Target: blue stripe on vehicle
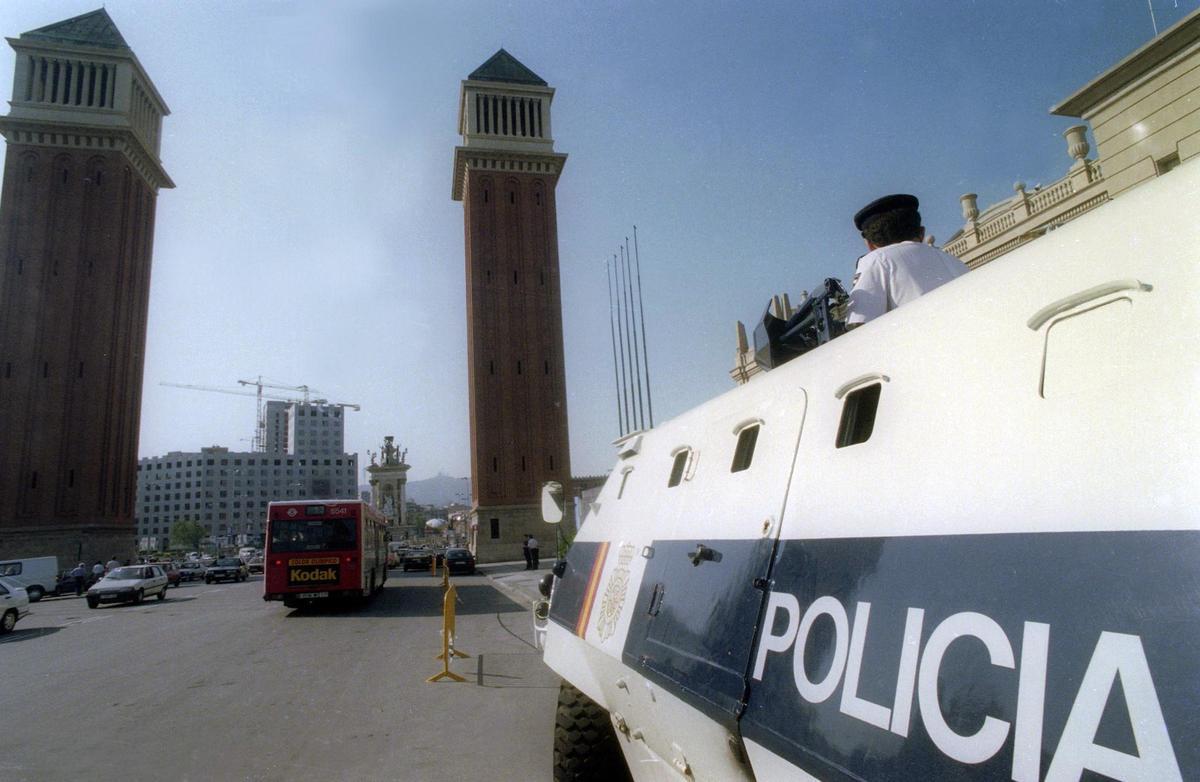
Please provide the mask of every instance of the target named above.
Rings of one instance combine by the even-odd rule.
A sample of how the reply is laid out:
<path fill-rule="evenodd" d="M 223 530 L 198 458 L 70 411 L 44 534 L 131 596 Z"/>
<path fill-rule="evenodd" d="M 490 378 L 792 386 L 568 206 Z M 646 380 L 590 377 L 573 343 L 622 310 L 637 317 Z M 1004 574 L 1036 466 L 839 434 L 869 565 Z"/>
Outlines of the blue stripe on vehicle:
<path fill-rule="evenodd" d="M 760 581 L 771 553 L 771 541 L 655 541 L 635 603 L 623 655 L 625 663 L 714 719 L 821 779 L 1044 779 L 1052 765 L 1072 778 L 1121 778 L 1123 763 L 1155 779 L 1200 779 L 1200 580 L 1200 531 L 1141 531 L 973 535 L 780 541 L 769 581 Z M 698 542 L 720 555 L 719 560 L 691 563 Z"/>

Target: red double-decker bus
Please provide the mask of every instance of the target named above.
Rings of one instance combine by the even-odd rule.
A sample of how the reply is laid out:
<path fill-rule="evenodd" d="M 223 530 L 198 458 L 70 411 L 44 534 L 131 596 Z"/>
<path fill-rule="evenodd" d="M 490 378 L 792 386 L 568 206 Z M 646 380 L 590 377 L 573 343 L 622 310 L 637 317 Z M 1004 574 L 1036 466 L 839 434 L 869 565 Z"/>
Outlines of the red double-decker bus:
<path fill-rule="evenodd" d="M 382 587 L 387 578 L 387 533 L 385 517 L 371 505 L 360 500 L 323 500 L 269 503 L 264 561 L 265 600 L 281 600 L 286 606 L 293 607 L 308 603 L 351 598 L 368 598 Z"/>

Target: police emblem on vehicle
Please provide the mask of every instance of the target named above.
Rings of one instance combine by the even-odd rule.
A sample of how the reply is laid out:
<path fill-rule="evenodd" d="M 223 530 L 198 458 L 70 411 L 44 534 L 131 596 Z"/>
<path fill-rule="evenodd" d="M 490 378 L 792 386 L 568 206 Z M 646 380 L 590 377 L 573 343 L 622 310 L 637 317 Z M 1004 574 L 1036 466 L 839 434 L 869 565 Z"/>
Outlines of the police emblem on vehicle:
<path fill-rule="evenodd" d="M 618 557 L 618 563 L 609 579 L 600 605 L 596 623 L 596 631 L 602 642 L 612 636 L 624 605 L 629 584 L 629 564 L 634 554 L 634 545 L 626 543 L 621 546 Z"/>

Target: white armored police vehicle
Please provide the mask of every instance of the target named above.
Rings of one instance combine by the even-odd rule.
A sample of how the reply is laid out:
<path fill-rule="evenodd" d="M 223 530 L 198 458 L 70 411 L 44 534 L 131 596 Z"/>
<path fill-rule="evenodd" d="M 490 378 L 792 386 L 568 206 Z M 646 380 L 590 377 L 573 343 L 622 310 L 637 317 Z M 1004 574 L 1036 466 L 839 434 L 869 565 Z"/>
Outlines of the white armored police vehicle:
<path fill-rule="evenodd" d="M 1200 322 L 1200 163 L 1189 163 L 997 260 L 657 427 L 618 441 L 619 460 L 554 579 L 543 658 L 563 679 L 555 737 L 556 777 L 655 780 L 1168 780 L 1200 779 Z"/>

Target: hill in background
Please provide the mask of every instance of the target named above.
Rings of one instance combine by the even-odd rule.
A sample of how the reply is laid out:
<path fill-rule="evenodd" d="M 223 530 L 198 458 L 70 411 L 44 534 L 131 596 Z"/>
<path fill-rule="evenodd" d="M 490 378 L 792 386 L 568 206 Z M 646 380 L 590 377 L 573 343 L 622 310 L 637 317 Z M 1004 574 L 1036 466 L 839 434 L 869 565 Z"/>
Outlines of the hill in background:
<path fill-rule="evenodd" d="M 420 505 L 435 505 L 442 506 L 454 503 L 470 504 L 470 478 L 448 476 L 443 474 L 439 474 L 433 477 L 421 480 L 406 482 L 406 495 L 409 500 Z M 365 484 L 359 487 L 361 491 L 369 492 L 370 486 Z"/>

